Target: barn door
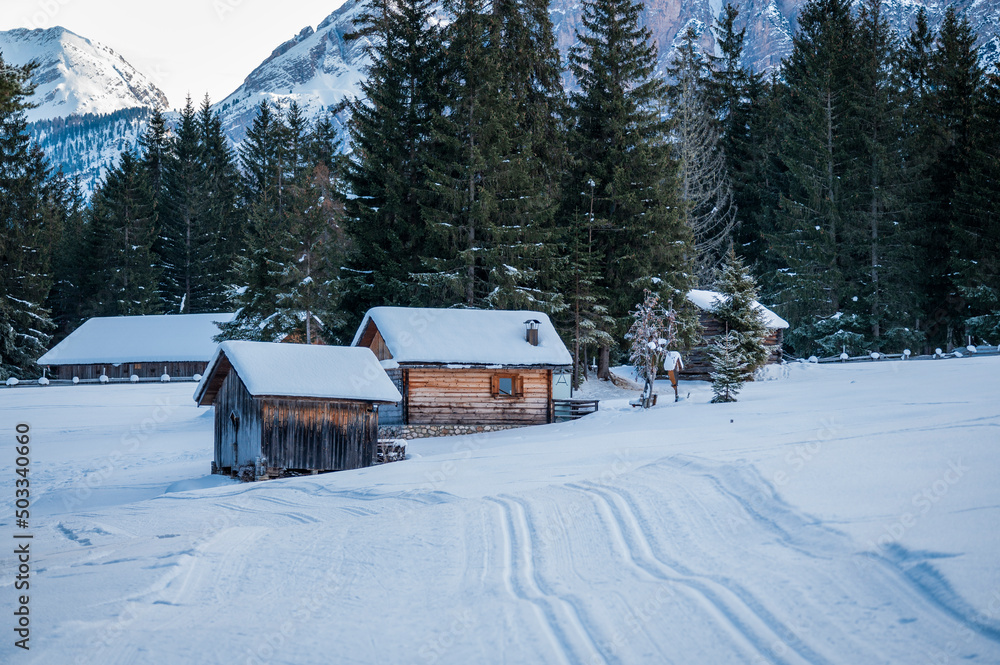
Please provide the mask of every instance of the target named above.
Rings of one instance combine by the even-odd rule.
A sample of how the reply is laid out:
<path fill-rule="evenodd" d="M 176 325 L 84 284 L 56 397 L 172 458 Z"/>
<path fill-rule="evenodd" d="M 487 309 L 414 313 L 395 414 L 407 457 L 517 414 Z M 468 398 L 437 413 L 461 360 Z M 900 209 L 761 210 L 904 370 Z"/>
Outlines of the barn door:
<path fill-rule="evenodd" d="M 239 437 L 240 419 L 234 411 L 230 415 L 230 419 L 233 426 L 233 441 L 232 445 L 233 451 L 233 467 L 234 471 L 239 465 L 238 446 Z"/>

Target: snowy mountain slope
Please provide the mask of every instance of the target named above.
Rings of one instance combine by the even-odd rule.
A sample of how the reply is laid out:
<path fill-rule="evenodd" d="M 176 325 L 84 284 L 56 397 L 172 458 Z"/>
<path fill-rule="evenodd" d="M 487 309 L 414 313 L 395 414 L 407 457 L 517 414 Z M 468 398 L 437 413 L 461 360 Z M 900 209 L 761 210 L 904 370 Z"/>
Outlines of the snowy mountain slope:
<path fill-rule="evenodd" d="M 283 104 L 295 99 L 313 118 L 330 109 L 344 98 L 358 95 L 358 82 L 362 80 L 367 63 L 362 42 L 348 43 L 343 37 L 354 30 L 353 21 L 360 13 L 361 0 L 348 0 L 316 28 L 306 27 L 297 36 L 281 45 L 228 97 L 214 107 L 223 114 L 227 133 L 234 141 L 240 142 L 262 99 Z M 797 14 L 806 0 L 733 0 L 747 25 L 746 64 L 760 71 L 775 67 L 790 53 Z M 671 59 L 673 45 L 689 24 L 701 31 L 703 46 L 710 51 L 714 49 L 714 39 L 708 28 L 721 13 L 724 0 L 648 0 L 642 19 L 651 30 L 661 52 L 658 71 L 664 72 Z M 954 5 L 968 16 L 979 37 L 984 64 L 991 65 L 1000 59 L 1000 0 L 960 0 Z M 552 0 L 549 11 L 555 28 L 557 43 L 564 55 L 574 43 L 576 31 L 582 27 L 582 6 L 579 0 Z M 925 6 L 933 27 L 939 25 L 948 4 L 933 0 L 885 0 L 883 6 L 893 25 L 904 35 L 909 28 L 919 6 Z"/>
<path fill-rule="evenodd" d="M 346 41 L 343 36 L 352 32 L 354 19 L 360 14 L 362 6 L 355 0 L 350 0 L 320 23 L 316 30 L 306 27 L 292 39 L 277 47 L 265 61 L 250 73 L 239 88 L 213 107 L 223 115 L 225 132 L 237 143 L 241 141 L 261 102 L 267 101 L 285 105 L 294 100 L 299 104 L 309 117 L 317 117 L 330 110 L 342 100 L 357 95 L 367 61 L 363 53 L 367 40 Z"/>
<path fill-rule="evenodd" d="M 18 29 L 0 32 L 0 51 L 7 62 L 20 65 L 35 59 L 40 66 L 35 75 L 36 91 L 33 101 L 39 106 L 27 112 L 29 122 L 85 114 L 107 114 L 124 109 L 140 107 L 145 108 L 168 107 L 167 98 L 151 80 L 136 69 L 110 48 L 60 27 L 47 29 Z"/>
<path fill-rule="evenodd" d="M 32 138 L 43 150 L 53 168 L 60 168 L 69 176 L 78 176 L 85 195 L 89 197 L 101 181 L 108 167 L 117 164 L 123 150 L 137 151 L 140 137 L 144 134 L 151 111 L 148 107 L 135 107 L 101 115 L 87 114 L 34 122 L 28 125 Z"/>
<path fill-rule="evenodd" d="M 355 471 L 242 485 L 205 475 L 212 455 L 213 411 L 192 406 L 192 384 L 8 389 L 0 403 L 0 428 L 26 421 L 32 426 L 32 628 L 32 662 L 175 662 L 396 663 L 1000 663 L 1000 536 L 995 527 L 1000 515 L 1000 420 L 994 404 L 998 357 L 838 366 L 793 365 L 784 379 L 748 384 L 738 404 L 712 405 L 705 384 L 683 383 L 692 398 L 638 413 L 623 399 L 602 402 L 600 412 L 577 422 L 475 436 L 411 441 L 407 461 Z M 0 529 L 13 530 L 13 506 L 0 511 Z M 0 475 L 0 492 L 13 495 L 15 474 Z M 8 639 L 0 647 L 4 657 L 15 649 Z"/>
<path fill-rule="evenodd" d="M 59 26 L 48 29 L 18 29 L 0 32 L 0 51 L 7 62 L 20 65 L 33 60 L 40 64 L 33 79 L 37 86 L 32 100 L 37 106 L 26 113 L 32 138 L 41 146 L 54 169 L 60 168 L 68 176 L 79 176 L 85 193 L 89 196 L 100 181 L 108 167 L 116 163 L 122 150 L 135 150 L 152 109 L 158 106 L 167 108 L 168 100 L 155 84 L 110 48 Z"/>

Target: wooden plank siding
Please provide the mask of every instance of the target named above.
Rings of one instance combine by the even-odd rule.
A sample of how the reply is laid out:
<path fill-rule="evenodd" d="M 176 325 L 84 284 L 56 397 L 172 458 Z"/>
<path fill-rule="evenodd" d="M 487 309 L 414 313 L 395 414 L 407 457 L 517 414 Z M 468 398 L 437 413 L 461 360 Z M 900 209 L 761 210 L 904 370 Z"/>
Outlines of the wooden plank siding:
<path fill-rule="evenodd" d="M 133 374 L 143 378 L 160 378 L 166 367 L 166 373 L 173 378 L 189 378 L 197 374 L 204 374 L 208 362 L 201 361 L 167 362 L 152 361 L 150 362 L 113 364 L 109 363 L 62 365 L 50 365 L 48 374 L 49 378 L 70 380 L 75 376 L 82 380 L 99 379 L 103 370 L 110 379 L 129 379 Z"/>
<path fill-rule="evenodd" d="M 217 468 L 224 472 L 234 472 L 241 467 L 253 465 L 261 458 L 264 467 L 271 469 L 332 471 L 365 467 L 375 463 L 377 439 L 378 415 L 371 403 L 287 397 L 255 397 L 250 394 L 236 372 L 229 370 L 215 399 L 215 459 Z"/>
<path fill-rule="evenodd" d="M 379 361 L 388 360 L 393 359 L 393 355 L 387 346 L 383 337 L 373 321 L 369 321 L 357 345 L 370 348 L 376 356 Z"/>
<path fill-rule="evenodd" d="M 411 368 L 404 369 L 406 424 L 446 425 L 455 424 L 482 425 L 506 424 L 519 425 L 543 424 L 551 421 L 550 405 L 551 369 L 501 368 L 494 369 L 478 368 L 463 369 L 451 368 Z M 493 377 L 499 375 L 519 377 L 524 396 L 513 398 L 494 398 L 492 390 Z"/>
<path fill-rule="evenodd" d="M 370 403 L 271 397 L 261 398 L 262 448 L 267 467 L 285 469 L 331 471 L 367 467 L 375 463 L 377 438 L 378 416 Z"/>
<path fill-rule="evenodd" d="M 219 469 L 237 469 L 240 465 L 253 464 L 261 454 L 261 421 L 260 404 L 248 391 L 235 371 L 229 371 L 220 388 L 214 404 L 215 412 L 215 456 L 216 464 Z"/>

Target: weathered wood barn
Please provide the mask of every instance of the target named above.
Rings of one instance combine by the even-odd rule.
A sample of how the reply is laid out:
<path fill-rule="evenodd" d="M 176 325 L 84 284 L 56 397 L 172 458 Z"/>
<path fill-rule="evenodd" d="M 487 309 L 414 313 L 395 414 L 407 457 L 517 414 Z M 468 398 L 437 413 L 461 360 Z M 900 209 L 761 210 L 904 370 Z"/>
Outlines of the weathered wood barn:
<path fill-rule="evenodd" d="M 371 466 L 375 461 L 378 438 L 379 405 L 392 405 L 402 399 L 371 351 L 361 348 L 232 341 L 220 344 L 193 397 L 198 405 L 215 407 L 214 472 L 255 480 L 277 477 L 292 472 L 326 472 Z"/>
<path fill-rule="evenodd" d="M 213 339 L 220 331 L 217 324 L 231 321 L 235 314 L 229 313 L 158 315 L 91 318 L 40 358 L 38 364 L 49 369 L 49 377 L 57 379 L 97 379 L 103 374 L 112 379 L 128 379 L 133 375 L 143 379 L 159 379 L 164 373 L 173 378 L 189 378 L 203 373 L 217 346 Z"/>
<path fill-rule="evenodd" d="M 571 356 L 547 316 L 539 312 L 460 309 L 377 307 L 367 312 L 351 345 L 371 348 L 403 396 L 398 408 L 382 410 L 382 425 L 423 426 L 421 433 L 463 433 L 471 427 L 513 426 L 548 423 L 553 419 L 553 372 L 568 371 L 572 363 Z"/>
<path fill-rule="evenodd" d="M 722 296 L 717 292 L 705 290 L 691 290 L 688 294 L 688 300 L 700 309 L 699 319 L 705 344 L 691 350 L 680 373 L 680 378 L 699 380 L 708 380 L 711 370 L 711 364 L 707 351 L 714 338 L 725 333 L 724 324 L 711 313 Z M 767 364 L 781 363 L 782 355 L 783 331 L 789 327 L 788 322 L 756 301 L 755 305 L 764 315 L 768 331 L 765 343 L 770 351 Z"/>

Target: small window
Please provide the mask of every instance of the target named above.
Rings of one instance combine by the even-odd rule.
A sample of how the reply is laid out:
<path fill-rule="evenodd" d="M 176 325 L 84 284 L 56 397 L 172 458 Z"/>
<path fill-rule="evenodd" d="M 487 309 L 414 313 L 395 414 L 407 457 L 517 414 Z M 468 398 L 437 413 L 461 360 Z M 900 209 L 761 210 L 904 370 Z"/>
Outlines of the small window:
<path fill-rule="evenodd" d="M 523 397 L 523 380 L 520 376 L 505 374 L 507 375 L 494 375 L 492 378 L 492 394 L 495 399 L 509 399 Z"/>

